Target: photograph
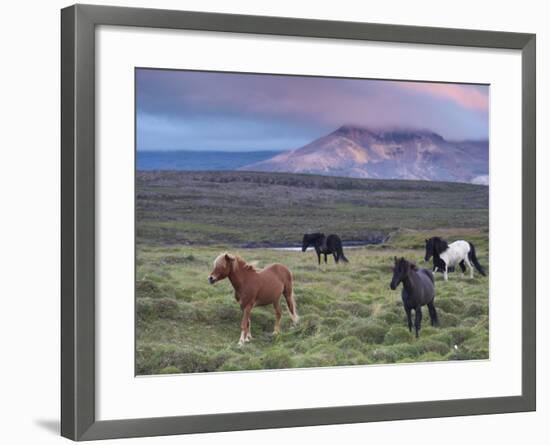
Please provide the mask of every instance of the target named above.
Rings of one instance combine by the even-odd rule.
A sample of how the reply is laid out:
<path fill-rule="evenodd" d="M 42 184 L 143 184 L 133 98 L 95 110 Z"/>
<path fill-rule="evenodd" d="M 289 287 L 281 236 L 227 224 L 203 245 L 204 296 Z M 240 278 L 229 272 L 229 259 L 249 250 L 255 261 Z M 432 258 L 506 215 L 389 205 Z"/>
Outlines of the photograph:
<path fill-rule="evenodd" d="M 135 372 L 136 376 L 350 366 L 405 366 L 416 363 L 490 359 L 489 336 L 489 105 L 490 85 L 478 84 L 302 75 L 165 69 L 161 67 L 135 67 Z"/>

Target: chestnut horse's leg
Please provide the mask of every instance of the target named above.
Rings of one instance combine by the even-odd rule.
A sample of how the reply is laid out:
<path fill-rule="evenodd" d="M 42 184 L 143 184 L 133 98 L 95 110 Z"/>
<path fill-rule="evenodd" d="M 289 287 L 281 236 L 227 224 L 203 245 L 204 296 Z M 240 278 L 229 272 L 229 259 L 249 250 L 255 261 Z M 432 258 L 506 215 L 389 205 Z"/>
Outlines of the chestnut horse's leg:
<path fill-rule="evenodd" d="M 245 338 L 245 342 L 249 342 L 252 338 L 251 331 L 251 318 L 250 315 L 248 319 L 247 334 Z"/>
<path fill-rule="evenodd" d="M 276 335 L 280 333 L 280 322 L 282 315 L 282 311 L 280 303 L 280 300 L 277 300 L 273 305 L 275 309 L 275 317 L 276 315 L 275 325 L 273 333 L 273 335 Z"/>
<path fill-rule="evenodd" d="M 248 330 L 250 314 L 252 309 L 252 305 L 248 305 L 250 306 L 246 306 L 243 310 L 243 314 L 241 322 L 241 334 L 239 342 L 239 346 L 242 346 L 246 340 Z"/>

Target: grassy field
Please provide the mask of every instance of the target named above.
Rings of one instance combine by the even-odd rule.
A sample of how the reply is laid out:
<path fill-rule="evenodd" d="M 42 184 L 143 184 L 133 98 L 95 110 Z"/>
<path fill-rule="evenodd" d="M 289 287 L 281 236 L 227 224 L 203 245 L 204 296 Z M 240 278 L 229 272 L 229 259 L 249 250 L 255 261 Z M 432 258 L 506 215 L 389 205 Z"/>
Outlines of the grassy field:
<path fill-rule="evenodd" d="M 244 173 L 151 173 L 138 174 L 136 369 L 138 374 L 148 374 L 390 363 L 488 358 L 488 279 L 476 273 L 473 281 L 454 272 L 446 283 L 440 274 L 436 277 L 436 305 L 442 325 L 431 328 L 426 309 L 420 338 L 416 339 L 407 329 L 400 293 L 389 289 L 394 255 L 404 256 L 422 266 L 424 238 L 438 234 L 451 239 L 465 238 L 475 244 L 480 262 L 488 270 L 488 236 L 487 187 L 469 185 L 400 181 L 372 181 L 317 177 Z M 284 311 L 281 335 L 273 336 L 274 312 L 272 306 L 255 308 L 252 313 L 252 342 L 238 348 L 241 312 L 228 280 L 210 286 L 207 281 L 215 257 L 225 249 L 240 255 L 248 261 L 257 261 L 260 267 L 276 261 L 286 264 L 294 273 L 296 302 L 301 321 L 295 328 Z M 350 264 L 317 266 L 315 254 L 271 249 L 268 245 L 297 244 L 304 232 L 316 229 L 339 233 L 345 241 L 376 240 L 389 236 L 386 243 L 345 250 Z"/>
<path fill-rule="evenodd" d="M 257 246 L 290 245 L 300 243 L 304 232 L 322 231 L 326 233 L 337 233 L 346 241 L 380 240 L 392 232 L 402 229 L 488 228 L 488 187 L 476 185 L 419 181 L 373 180 L 276 173 L 230 172 L 139 172 L 137 179 L 137 240 L 139 244 L 183 244 L 202 245 Z"/>

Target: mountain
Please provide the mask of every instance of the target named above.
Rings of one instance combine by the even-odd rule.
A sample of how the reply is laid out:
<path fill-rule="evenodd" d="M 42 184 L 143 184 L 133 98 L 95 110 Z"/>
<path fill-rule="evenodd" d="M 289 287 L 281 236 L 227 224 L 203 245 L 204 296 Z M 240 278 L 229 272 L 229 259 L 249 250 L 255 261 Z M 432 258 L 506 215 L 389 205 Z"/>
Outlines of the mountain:
<path fill-rule="evenodd" d="M 349 177 L 391 179 L 408 179 L 459 182 L 468 182 L 480 184 L 488 184 L 488 141 L 448 141 L 438 134 L 427 130 L 395 129 L 378 130 L 347 125 L 300 148 L 284 152 L 266 160 L 244 166 L 238 170 L 304 173 Z"/>

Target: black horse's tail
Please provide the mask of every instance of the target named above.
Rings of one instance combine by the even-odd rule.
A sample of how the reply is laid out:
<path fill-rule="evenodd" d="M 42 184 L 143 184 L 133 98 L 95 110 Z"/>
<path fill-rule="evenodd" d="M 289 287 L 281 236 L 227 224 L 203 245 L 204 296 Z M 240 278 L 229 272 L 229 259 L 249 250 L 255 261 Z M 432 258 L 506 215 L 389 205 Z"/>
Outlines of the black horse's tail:
<path fill-rule="evenodd" d="M 343 252 L 343 249 L 341 243 L 337 248 L 337 256 L 339 261 L 340 259 L 347 263 L 349 263 L 349 261 L 345 256 Z"/>
<path fill-rule="evenodd" d="M 480 264 L 479 263 L 476 254 L 474 244 L 470 243 L 469 242 L 470 250 L 468 253 L 468 258 L 473 264 L 477 270 L 481 275 L 486 276 L 486 274 L 484 270 Z"/>

